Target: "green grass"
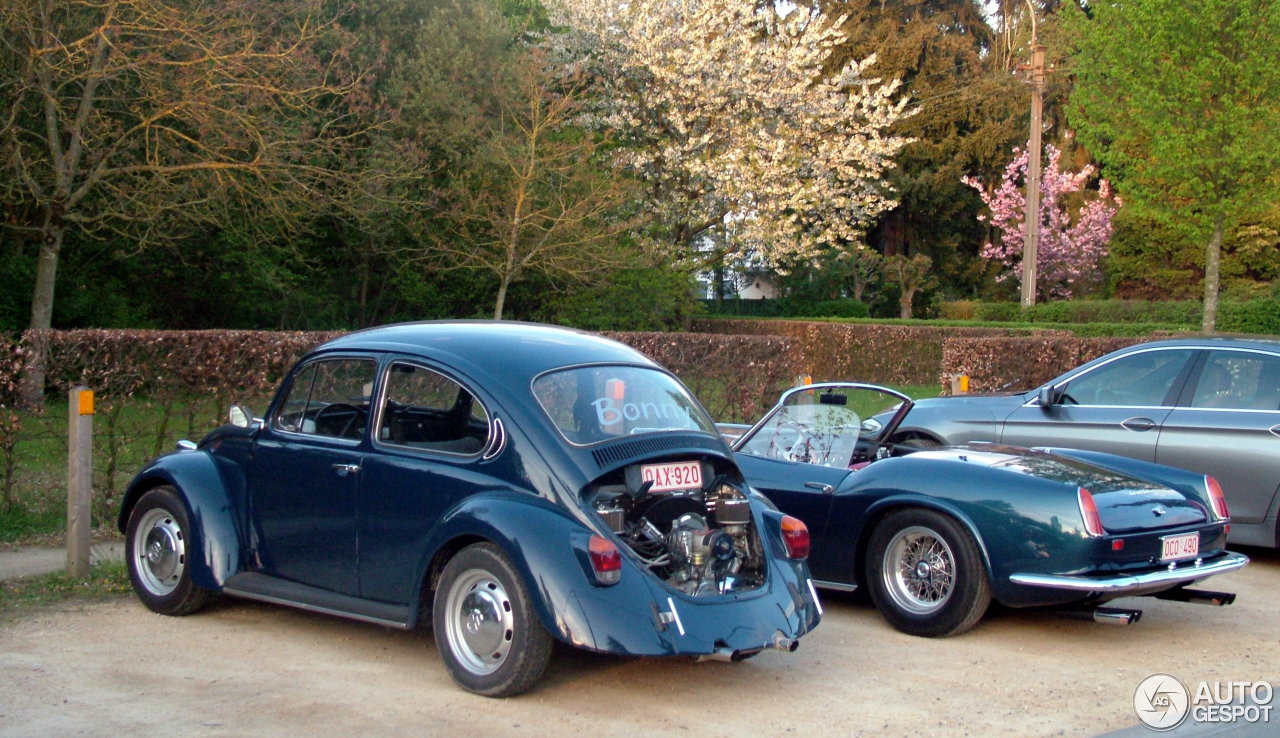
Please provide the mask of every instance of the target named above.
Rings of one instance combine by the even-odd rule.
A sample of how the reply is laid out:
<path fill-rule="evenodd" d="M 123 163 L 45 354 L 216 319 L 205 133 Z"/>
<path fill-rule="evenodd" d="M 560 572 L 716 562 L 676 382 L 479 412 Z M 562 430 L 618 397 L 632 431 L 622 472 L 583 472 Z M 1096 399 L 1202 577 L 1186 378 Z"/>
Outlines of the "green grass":
<path fill-rule="evenodd" d="M 116 401 L 99 397 L 93 423 L 94 444 L 92 520 L 96 528 L 112 528 L 123 491 L 134 474 L 149 460 L 173 449 L 179 439 L 197 440 L 225 420 L 226 402 L 210 395 L 162 400 L 132 397 Z M 67 437 L 68 412 L 66 401 L 49 402 L 41 414 L 25 414 L 10 450 L 0 444 L 0 542 L 21 541 L 63 529 L 66 521 Z M 268 405 L 264 398 L 254 398 L 252 408 L 260 412 Z"/>
<path fill-rule="evenodd" d="M 22 578 L 0 582 L 0 620 L 12 619 L 36 608 L 71 601 L 101 601 L 125 595 L 132 591 L 124 562 L 104 561 L 93 565 L 86 579 L 74 579 L 61 572 Z"/>

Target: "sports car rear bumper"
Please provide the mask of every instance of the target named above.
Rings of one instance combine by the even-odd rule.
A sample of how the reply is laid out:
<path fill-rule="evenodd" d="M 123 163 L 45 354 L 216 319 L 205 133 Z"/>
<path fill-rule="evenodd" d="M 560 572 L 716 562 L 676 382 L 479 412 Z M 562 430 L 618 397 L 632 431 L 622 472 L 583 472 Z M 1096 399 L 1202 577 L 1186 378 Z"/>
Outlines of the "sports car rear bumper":
<path fill-rule="evenodd" d="M 1239 569 L 1248 563 L 1248 557 L 1235 552 L 1225 552 L 1210 560 L 1195 560 L 1184 565 L 1136 574 L 1101 576 L 1049 575 L 1041 574 L 1010 574 L 1010 582 L 1021 585 L 1085 592 L 1103 593 L 1108 595 L 1139 594 L 1189 583 L 1214 575 Z"/>

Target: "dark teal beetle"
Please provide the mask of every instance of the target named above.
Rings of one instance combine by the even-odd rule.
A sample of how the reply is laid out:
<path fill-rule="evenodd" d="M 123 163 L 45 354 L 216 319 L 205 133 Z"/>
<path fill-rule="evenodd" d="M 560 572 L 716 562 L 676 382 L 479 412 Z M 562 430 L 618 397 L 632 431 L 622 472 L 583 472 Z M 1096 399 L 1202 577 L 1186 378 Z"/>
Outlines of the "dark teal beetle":
<path fill-rule="evenodd" d="M 737 660 L 767 649 L 791 650 L 820 620 L 820 607 L 807 569 L 808 533 L 801 521 L 781 513 L 745 484 L 731 452 L 704 410 L 677 379 L 632 348 L 593 335 L 545 326 L 496 322 L 448 322 L 389 326 L 353 333 L 316 348 L 291 371 L 262 419 L 233 407 L 231 424 L 150 463 L 130 482 L 119 516 L 132 583 L 150 609 L 175 616 L 197 611 L 215 591 L 408 629 L 429 618 L 445 665 L 462 688 L 489 696 L 513 695 L 529 689 L 546 669 L 553 639 L 593 651 L 632 655 L 678 655 Z"/>
<path fill-rule="evenodd" d="M 895 628 L 919 636 L 947 636 L 976 626 L 992 600 L 1014 607 L 1046 606 L 1105 622 L 1135 622 L 1141 611 L 1098 606 L 1120 596 L 1146 596 L 1217 605 L 1230 604 L 1235 595 L 1189 589 L 1186 585 L 1246 565 L 1247 557 L 1224 550 L 1230 519 L 1222 491 L 1212 477 L 1099 452 L 1018 448 L 980 443 L 951 447 L 918 442 L 888 443 L 913 406 L 909 397 L 888 388 L 855 383 L 830 383 L 793 388 L 756 426 L 721 427 L 741 434 L 735 443 L 739 465 L 751 486 L 806 524 L 813 540 L 809 564 L 818 586 L 846 591 L 865 585 L 878 609 Z"/>

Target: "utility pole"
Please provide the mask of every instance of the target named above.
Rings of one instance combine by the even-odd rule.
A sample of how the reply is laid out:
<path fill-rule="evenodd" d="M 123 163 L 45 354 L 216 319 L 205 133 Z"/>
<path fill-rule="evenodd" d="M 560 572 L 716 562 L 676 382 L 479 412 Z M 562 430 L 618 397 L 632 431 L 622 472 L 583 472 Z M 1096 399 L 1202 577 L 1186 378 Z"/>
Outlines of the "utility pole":
<path fill-rule="evenodd" d="M 1042 144 L 1041 140 L 1043 109 L 1044 79 L 1044 46 L 1035 41 L 1033 29 L 1032 50 L 1032 61 L 1030 65 L 1018 67 L 1030 72 L 1032 95 L 1030 135 L 1026 176 L 1026 191 L 1024 221 L 1025 233 L 1022 266 L 1022 283 L 1021 304 L 1024 309 L 1034 306 L 1036 301 L 1037 264 L 1040 217 L 1040 195 Z"/>

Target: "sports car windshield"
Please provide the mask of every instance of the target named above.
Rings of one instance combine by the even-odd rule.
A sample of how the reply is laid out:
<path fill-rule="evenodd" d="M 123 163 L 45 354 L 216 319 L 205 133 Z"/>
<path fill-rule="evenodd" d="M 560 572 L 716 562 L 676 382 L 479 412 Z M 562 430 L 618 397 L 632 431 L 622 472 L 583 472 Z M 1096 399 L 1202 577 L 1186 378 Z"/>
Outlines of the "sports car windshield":
<path fill-rule="evenodd" d="M 698 431 L 716 434 L 714 423 L 678 381 L 663 372 L 642 367 L 622 366 L 590 366 L 552 372 L 538 377 L 533 384 L 534 395 L 554 425 L 569 442 L 578 445 L 588 445 L 625 435 L 669 431 Z"/>

